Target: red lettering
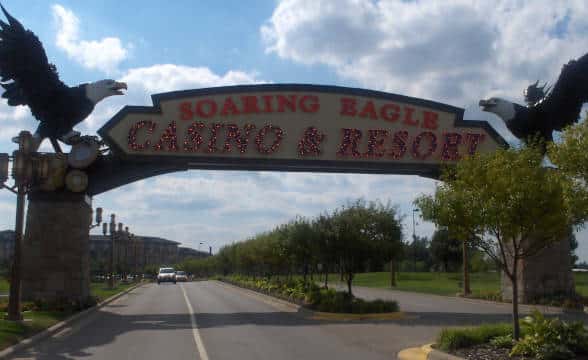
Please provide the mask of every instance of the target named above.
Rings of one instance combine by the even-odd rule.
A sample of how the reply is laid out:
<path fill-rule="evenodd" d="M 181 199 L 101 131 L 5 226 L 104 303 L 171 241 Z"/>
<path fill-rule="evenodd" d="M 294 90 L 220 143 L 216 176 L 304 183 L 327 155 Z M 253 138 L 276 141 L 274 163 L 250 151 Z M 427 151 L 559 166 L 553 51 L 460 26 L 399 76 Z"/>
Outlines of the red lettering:
<path fill-rule="evenodd" d="M 224 116 L 229 115 L 239 115 L 240 113 L 236 105 L 232 99 L 231 97 L 227 97 L 224 102 L 223 107 L 220 113 L 220 114 Z"/>
<path fill-rule="evenodd" d="M 244 129 L 244 136 L 241 136 L 241 132 L 239 128 L 236 124 L 230 124 L 226 126 L 227 132 L 223 152 L 232 152 L 232 146 L 231 142 L 235 142 L 236 145 L 240 153 L 246 153 L 248 144 L 251 130 L 255 129 L 255 124 L 245 124 Z"/>
<path fill-rule="evenodd" d="M 180 105 L 181 120 L 190 120 L 193 118 L 194 114 L 191 109 L 191 105 L 190 102 L 182 102 Z"/>
<path fill-rule="evenodd" d="M 259 153 L 264 154 L 269 154 L 273 153 L 278 150 L 282 140 L 283 136 L 283 130 L 279 127 L 274 126 L 270 125 L 266 125 L 259 131 L 257 135 L 255 140 L 257 147 Z M 271 132 L 275 135 L 275 139 L 271 146 L 265 145 L 265 139 L 266 135 Z"/>
<path fill-rule="evenodd" d="M 438 117 L 439 117 L 438 113 L 429 111 L 424 111 L 423 113 L 424 115 L 422 127 L 425 128 L 433 130 L 437 130 L 438 126 Z"/>
<path fill-rule="evenodd" d="M 193 122 L 187 130 L 186 137 L 184 141 L 184 151 L 189 152 L 197 152 L 203 142 L 203 138 L 199 132 L 205 128 L 204 123 L 200 122 Z"/>
<path fill-rule="evenodd" d="M 285 112 L 286 106 L 292 112 L 296 112 L 296 102 L 297 96 L 295 95 L 289 95 L 288 97 L 281 95 L 277 95 L 278 108 L 277 111 L 280 112 Z"/>
<path fill-rule="evenodd" d="M 298 143 L 298 154 L 301 156 L 320 156 L 321 152 L 320 146 L 321 142 L 325 139 L 326 135 L 322 133 L 315 127 L 311 126 L 306 129 L 303 136 Z"/>
<path fill-rule="evenodd" d="M 364 118 L 369 116 L 371 119 L 375 119 L 377 120 L 378 118 L 374 103 L 372 101 L 368 101 L 365 105 L 362 110 L 359 114 L 360 117 L 364 117 Z"/>
<path fill-rule="evenodd" d="M 310 95 L 306 95 L 301 98 L 299 104 L 300 107 L 303 112 L 314 113 L 315 113 L 319 110 L 320 106 L 319 100 L 317 96 Z M 307 104 L 307 101 L 310 101 L 310 104 Z"/>
<path fill-rule="evenodd" d="M 387 121 L 394 122 L 398 120 L 400 116 L 400 110 L 399 106 L 395 104 L 390 103 L 385 105 L 380 109 L 380 117 Z"/>
<path fill-rule="evenodd" d="M 128 146 L 130 150 L 137 151 L 142 151 L 151 145 L 151 141 L 148 139 L 142 144 L 137 144 L 137 136 L 140 129 L 147 127 L 147 134 L 149 135 L 153 134 L 157 124 L 156 122 L 146 120 L 136 122 L 130 129 L 128 136 Z"/>
<path fill-rule="evenodd" d="M 459 133 L 444 133 L 445 140 L 441 156 L 442 160 L 447 161 L 455 161 L 460 159 L 459 150 L 459 146 L 462 141 L 462 135 Z"/>
<path fill-rule="evenodd" d="M 215 115 L 217 111 L 217 104 L 213 100 L 207 99 L 203 99 L 205 100 L 200 100 L 196 102 L 196 112 L 199 117 L 207 118 L 211 117 Z"/>
<path fill-rule="evenodd" d="M 175 121 L 172 121 L 165 130 L 161 136 L 158 143 L 154 147 L 154 151 L 171 151 L 175 152 L 178 151 L 177 140 L 176 129 L 176 125 Z M 167 149 L 163 149 L 165 143 L 167 145 Z"/>
<path fill-rule="evenodd" d="M 424 160 L 431 156 L 435 151 L 437 147 L 437 138 L 435 134 L 431 132 L 427 131 L 428 132 L 423 132 L 416 136 L 413 142 L 412 149 L 412 153 L 413 157 L 417 159 Z M 429 139 L 429 146 L 425 152 L 421 152 L 421 145 L 422 141 L 425 137 Z"/>
<path fill-rule="evenodd" d="M 350 155 L 354 157 L 360 157 L 361 155 L 358 149 L 360 140 L 362 136 L 362 131 L 359 129 L 351 129 L 343 128 L 343 138 L 338 150 L 337 155 L 345 157 Z"/>
<path fill-rule="evenodd" d="M 404 108 L 405 113 L 405 117 L 403 123 L 407 125 L 414 126 L 418 126 L 419 123 L 418 120 L 413 119 L 413 115 L 416 109 L 406 106 Z"/>
<path fill-rule="evenodd" d="M 357 112 L 356 107 L 356 103 L 357 105 L 356 99 L 352 98 L 341 98 L 341 108 L 340 115 L 351 116 L 355 116 Z"/>
<path fill-rule="evenodd" d="M 468 153 L 470 156 L 474 155 L 480 142 L 484 142 L 485 138 L 484 134 L 474 133 L 468 133 L 466 136 L 466 140 L 468 143 Z"/>
<path fill-rule="evenodd" d="M 260 111 L 257 104 L 257 97 L 255 96 L 243 96 L 242 95 L 241 100 L 243 104 L 243 113 L 246 114 L 259 113 Z"/>
<path fill-rule="evenodd" d="M 220 123 L 212 123 L 210 126 L 210 136 L 208 144 L 207 152 L 209 153 L 213 153 L 218 151 L 218 148 L 216 147 L 218 131 L 220 129 L 224 126 Z"/>
<path fill-rule="evenodd" d="M 367 151 L 365 155 L 369 157 L 379 158 L 385 155 L 384 143 L 388 137 L 390 133 L 386 130 L 368 130 L 368 142 Z"/>
<path fill-rule="evenodd" d="M 403 130 L 401 131 L 397 131 L 394 135 L 392 143 L 392 150 L 388 155 L 397 161 L 403 157 L 407 150 L 408 139 L 409 135 L 408 131 Z"/>
<path fill-rule="evenodd" d="M 273 96 L 269 96 L 265 95 L 267 96 L 263 96 L 264 103 L 264 107 L 263 112 L 265 113 L 269 113 L 273 112 L 272 108 L 272 104 Z"/>

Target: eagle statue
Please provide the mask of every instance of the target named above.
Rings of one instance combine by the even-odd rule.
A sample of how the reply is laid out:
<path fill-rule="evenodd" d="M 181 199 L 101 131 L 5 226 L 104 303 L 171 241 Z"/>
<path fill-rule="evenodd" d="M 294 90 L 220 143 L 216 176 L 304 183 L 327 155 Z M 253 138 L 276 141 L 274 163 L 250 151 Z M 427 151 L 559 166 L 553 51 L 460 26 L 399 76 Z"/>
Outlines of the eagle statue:
<path fill-rule="evenodd" d="M 60 79 L 55 66 L 49 62 L 42 44 L 36 35 L 31 31 L 24 28 L 22 24 L 7 12 L 0 3 L 0 7 L 9 23 L 0 20 L 0 85 L 6 90 L 1 96 L 12 106 L 24 105 L 29 107 L 32 114 L 40 123 L 33 137 L 35 144 L 35 151 L 45 138 L 49 138 L 56 151 L 61 152 L 57 139 L 71 145 L 79 137 L 80 133 L 73 130 L 74 126 L 82 121 L 91 114 L 96 104 L 105 98 L 114 95 L 123 95 L 123 89 L 127 89 L 127 84 L 110 80 L 103 80 L 92 83 L 87 83 L 72 87 L 65 85 Z"/>
<path fill-rule="evenodd" d="M 524 93 L 527 106 L 523 106 L 500 98 L 493 98 L 478 101 L 483 111 L 494 113 L 504 121 L 508 129 L 518 138 L 524 141 L 533 136 L 538 136 L 547 142 L 553 140 L 553 130 L 561 131 L 565 127 L 578 121 L 583 104 L 588 101 L 588 53 L 576 60 L 573 60 L 564 65 L 556 83 L 551 87 L 545 88 L 547 84 L 540 86 L 538 81 L 528 87 Z"/>

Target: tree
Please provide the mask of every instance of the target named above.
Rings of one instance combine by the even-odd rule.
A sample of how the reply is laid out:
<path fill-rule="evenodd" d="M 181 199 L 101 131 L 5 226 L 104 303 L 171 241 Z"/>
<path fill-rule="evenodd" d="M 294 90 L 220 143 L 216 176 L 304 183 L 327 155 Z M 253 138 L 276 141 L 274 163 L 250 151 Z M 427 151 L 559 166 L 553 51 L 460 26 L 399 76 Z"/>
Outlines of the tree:
<path fill-rule="evenodd" d="M 389 204 L 385 205 L 378 202 L 372 202 L 367 209 L 368 213 L 367 223 L 365 224 L 369 239 L 372 243 L 373 254 L 372 258 L 380 258 L 389 263 L 390 275 L 390 287 L 396 287 L 396 276 L 395 269 L 397 260 L 402 256 L 403 250 L 401 219 L 399 218 L 397 209 Z"/>
<path fill-rule="evenodd" d="M 456 238 L 451 236 L 450 235 L 448 230 L 443 228 L 435 231 L 432 236 L 430 247 L 430 251 L 434 262 L 439 265 L 446 272 L 454 271 L 462 262 L 462 250 L 461 248 L 462 242 Z"/>
<path fill-rule="evenodd" d="M 575 235 L 573 231 L 569 231 L 568 239 L 570 244 L 570 255 L 571 261 L 570 263 L 573 268 L 579 260 L 579 258 L 576 254 L 575 252 L 579 245 Z"/>
<path fill-rule="evenodd" d="M 366 221 L 367 213 L 364 202 L 360 200 L 339 210 L 335 211 L 333 215 L 337 241 L 335 249 L 340 261 L 339 265 L 348 289 L 349 299 L 353 299 L 352 288 L 352 283 L 355 273 L 362 270 L 364 264 L 371 254 L 371 249 L 369 241 L 369 236 L 365 225 Z"/>
<path fill-rule="evenodd" d="M 519 301 L 518 281 L 520 261 L 534 255 L 551 244 L 559 241 L 567 235 L 571 224 L 577 223 L 580 219 L 571 215 L 580 215 L 571 208 L 572 201 L 565 195 L 579 191 L 559 172 L 541 167 L 543 156 L 538 147 L 530 146 L 519 149 L 502 149 L 490 154 L 479 155 L 461 160 L 454 168 L 446 171 L 442 178 L 444 182 L 438 185 L 434 196 L 420 196 L 416 202 L 425 216 L 440 226 L 447 226 L 458 235 L 461 240 L 471 239 L 477 235 L 477 245 L 493 258 L 512 283 L 513 297 L 512 305 L 513 321 L 513 336 L 517 341 L 520 336 L 518 305 Z"/>

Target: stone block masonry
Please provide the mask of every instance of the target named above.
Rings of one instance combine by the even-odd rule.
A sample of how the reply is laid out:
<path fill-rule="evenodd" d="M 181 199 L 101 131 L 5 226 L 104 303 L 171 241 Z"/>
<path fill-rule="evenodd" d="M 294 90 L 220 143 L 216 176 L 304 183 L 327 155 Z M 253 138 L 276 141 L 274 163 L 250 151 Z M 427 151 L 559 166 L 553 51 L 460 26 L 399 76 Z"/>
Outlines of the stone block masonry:
<path fill-rule="evenodd" d="M 87 196 L 82 194 L 62 193 L 43 193 L 39 192 L 29 195 L 28 211 L 26 221 L 26 228 L 23 244 L 23 264 L 22 294 L 23 300 L 36 300 L 53 301 L 58 300 L 83 301 L 90 295 L 89 288 L 90 281 L 89 270 L 89 229 L 92 214 L 91 199 Z"/>

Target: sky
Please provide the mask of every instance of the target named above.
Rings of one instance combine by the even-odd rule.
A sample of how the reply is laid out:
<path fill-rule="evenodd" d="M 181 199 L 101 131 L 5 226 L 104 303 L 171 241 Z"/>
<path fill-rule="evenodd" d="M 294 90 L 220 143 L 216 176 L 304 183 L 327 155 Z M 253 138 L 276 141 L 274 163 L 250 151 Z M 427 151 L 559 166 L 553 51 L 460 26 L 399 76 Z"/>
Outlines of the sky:
<path fill-rule="evenodd" d="M 304 83 L 365 88 L 437 101 L 466 109 L 465 120 L 487 120 L 511 145 L 518 142 L 494 115 L 481 112 L 476 105 L 480 99 L 496 95 L 523 104 L 522 90 L 537 80 L 553 83 L 566 62 L 588 52 L 588 8 L 584 0 L 557 1 L 551 0 L 520 1 L 426 0 L 415 1 L 375 0 L 310 0 L 136 1 L 104 0 L 96 2 L 83 1 L 3 0 L 5 8 L 42 41 L 50 61 L 56 65 L 62 80 L 70 85 L 107 78 L 125 81 L 129 88 L 125 96 L 111 97 L 98 104 L 93 114 L 75 128 L 85 134 L 92 134 L 125 105 L 151 105 L 150 95 L 168 91 L 240 84 L 275 83 Z M 360 198 L 398 204 L 407 241 L 413 233 L 413 200 L 417 195 L 434 193 L 435 181 L 415 176 L 217 171 L 192 170 L 139 181 L 94 197 L 92 206 L 104 208 L 105 216 L 113 212 L 134 234 L 164 237 L 194 248 L 218 250 L 223 245 L 242 240 L 286 222 L 298 215 L 312 217 Z M 10 107 L 3 100 L 0 104 L 0 152 L 11 153 L 16 147 L 9 140 L 22 129 L 34 131 L 38 124 L 26 107 Z M 14 227 L 15 198 L 7 191 L 0 191 L 0 230 Z M 580 244 L 578 254 L 582 260 L 588 260 L 588 230 L 580 230 L 577 235 Z M 417 218 L 414 232 L 420 236 L 430 236 L 435 226 Z M 49 143 L 45 142 L 41 150 L 49 150 Z"/>

